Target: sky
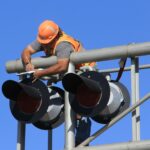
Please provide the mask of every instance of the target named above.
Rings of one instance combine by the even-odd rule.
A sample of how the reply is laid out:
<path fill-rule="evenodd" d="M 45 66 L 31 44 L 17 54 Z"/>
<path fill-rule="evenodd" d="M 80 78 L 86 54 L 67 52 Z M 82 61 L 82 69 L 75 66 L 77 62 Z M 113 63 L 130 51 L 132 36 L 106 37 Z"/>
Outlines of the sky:
<path fill-rule="evenodd" d="M 7 74 L 5 67 L 6 61 L 13 60 L 20 58 L 21 51 L 31 42 L 36 39 L 37 30 L 40 23 L 45 20 L 48 19 L 55 21 L 66 33 L 81 41 L 86 49 L 89 50 L 120 45 L 126 45 L 130 43 L 141 43 L 150 41 L 150 1 L 148 0 L 81 0 L 72 1 L 68 0 L 26 0 L 0 0 L 0 41 L 1 45 L 0 68 L 1 68 L 0 72 L 1 76 L 0 81 L 0 86 L 2 86 L 3 82 L 10 79 L 13 80 L 19 80 L 15 73 L 11 74 Z M 17 128 L 17 122 L 12 115 L 9 108 L 9 102 L 3 95 L 1 91 L 0 94 L 0 150 L 16 150 Z M 92 142 L 91 145 L 118 143 L 119 142 L 127 142 L 132 140 L 132 133 L 131 114 L 129 114 L 119 122 Z M 36 128 L 31 124 L 28 124 L 26 131 L 26 150 L 47 150 L 47 131 L 40 130 Z M 150 139 L 149 129 L 150 123 L 148 115 L 149 111 L 150 103 L 148 100 L 140 107 L 141 117 L 141 140 L 146 140 Z M 64 125 L 61 126 L 53 130 L 53 150 L 63 150 L 64 146 Z M 149 84 L 148 85 L 150 69 L 140 71 L 140 98 L 141 98 L 150 91 Z M 108 61 L 98 62 L 98 67 L 100 70 L 118 67 L 118 60 L 114 60 L 112 61 Z M 131 94 L 130 72 L 125 72 L 120 80 L 128 89 Z M 140 65 L 149 63 L 149 56 L 143 56 L 139 58 Z M 93 122 L 92 123 L 92 134 L 104 125 Z M 130 59 L 127 60 L 127 66 L 131 65 Z M 116 79 L 116 74 L 112 74 L 112 78 Z"/>

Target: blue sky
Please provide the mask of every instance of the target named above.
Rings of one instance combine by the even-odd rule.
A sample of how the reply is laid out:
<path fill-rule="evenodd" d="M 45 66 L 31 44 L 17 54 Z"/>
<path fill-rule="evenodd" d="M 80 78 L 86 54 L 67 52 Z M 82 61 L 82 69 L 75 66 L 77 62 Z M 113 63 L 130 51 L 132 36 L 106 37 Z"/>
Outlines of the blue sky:
<path fill-rule="evenodd" d="M 150 1 L 148 0 L 81 0 L 72 1 L 68 0 L 57 0 L 53 1 L 47 0 L 28 0 L 24 1 L 16 0 L 1 0 L 0 7 L 0 14 L 1 56 L 0 63 L 1 73 L 0 84 L 9 79 L 18 80 L 16 74 L 7 74 L 5 70 L 5 63 L 10 60 L 14 60 L 20 57 L 21 52 L 25 46 L 36 38 L 37 30 L 40 23 L 46 19 L 54 20 L 65 32 L 80 40 L 83 44 L 85 48 L 89 50 L 94 49 L 119 45 L 125 45 L 133 42 L 137 43 L 150 41 Z M 12 116 L 10 112 L 8 100 L 0 93 L 0 140 L 0 149 L 11 150 L 16 150 L 17 121 Z M 131 130 L 131 114 L 130 114 L 94 141 L 91 145 L 100 144 L 104 144 L 118 142 L 124 142 L 131 141 L 132 137 Z M 47 132 L 38 129 L 31 125 L 27 125 L 26 142 L 26 150 L 47 150 Z M 148 115 L 149 112 L 150 102 L 146 102 L 141 108 L 141 140 L 150 139 L 149 129 L 150 123 Z M 64 146 L 64 126 L 62 126 L 53 130 L 53 150 L 62 150 Z M 149 70 L 140 71 L 140 98 L 150 91 L 149 85 L 147 81 L 149 81 Z M 98 63 L 99 69 L 105 69 L 118 67 L 118 60 L 111 61 Z M 130 73 L 128 72 L 122 76 L 121 82 L 125 84 L 130 92 L 131 91 L 130 82 Z M 140 57 L 140 64 L 149 64 L 149 56 Z M 92 123 L 92 133 L 103 126 L 94 122 Z M 130 60 L 128 60 L 127 65 L 130 65 Z M 115 78 L 116 74 L 112 76 Z"/>

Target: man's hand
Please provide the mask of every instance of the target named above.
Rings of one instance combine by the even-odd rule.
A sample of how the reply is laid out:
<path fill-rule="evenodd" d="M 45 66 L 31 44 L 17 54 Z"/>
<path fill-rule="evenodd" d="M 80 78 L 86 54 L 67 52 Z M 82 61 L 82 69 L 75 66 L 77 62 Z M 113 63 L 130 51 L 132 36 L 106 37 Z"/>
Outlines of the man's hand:
<path fill-rule="evenodd" d="M 41 72 L 43 71 L 41 70 L 36 69 L 34 70 L 35 72 L 33 74 L 33 82 L 40 78 L 42 76 Z"/>
<path fill-rule="evenodd" d="M 33 79 L 32 82 L 33 83 L 42 76 L 39 74 L 39 71 L 41 70 L 34 69 L 34 74 L 33 72 L 32 79 Z"/>
<path fill-rule="evenodd" d="M 25 65 L 25 70 L 28 71 L 33 71 L 34 69 L 34 65 L 30 64 L 32 63 L 27 63 L 29 64 Z"/>

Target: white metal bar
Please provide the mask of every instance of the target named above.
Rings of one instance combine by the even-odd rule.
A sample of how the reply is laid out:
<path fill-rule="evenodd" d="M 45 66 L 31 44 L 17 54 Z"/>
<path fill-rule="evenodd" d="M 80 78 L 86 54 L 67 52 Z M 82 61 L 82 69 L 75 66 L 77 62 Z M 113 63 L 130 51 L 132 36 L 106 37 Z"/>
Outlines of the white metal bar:
<path fill-rule="evenodd" d="M 132 104 L 133 106 L 136 102 L 136 84 L 135 69 L 135 58 L 131 58 L 131 91 L 132 95 L 131 93 Z M 137 133 L 136 118 L 136 111 L 135 109 L 132 113 L 132 139 L 133 141 L 137 141 Z"/>
<path fill-rule="evenodd" d="M 75 126 L 75 120 L 74 120 L 75 118 L 73 110 L 72 110 L 70 105 L 69 102 L 69 94 L 66 90 L 65 92 L 65 150 L 72 150 L 70 149 L 74 148 L 75 144 L 75 129 L 74 124 Z M 68 73 L 70 72 L 74 72 L 75 70 L 75 68 L 73 64 L 71 63 L 69 63 Z"/>
<path fill-rule="evenodd" d="M 109 69 L 99 70 L 99 72 L 104 73 L 114 73 L 119 71 L 121 69 L 119 68 L 111 68 L 113 69 Z M 145 69 L 149 69 L 150 68 L 150 64 L 145 64 L 147 65 L 143 65 L 139 66 L 139 68 L 140 70 Z M 126 67 L 125 66 L 124 71 L 130 71 L 131 69 L 131 67 Z"/>
<path fill-rule="evenodd" d="M 148 94 L 144 96 L 141 100 L 136 102 L 133 106 L 127 109 L 123 112 L 117 116 L 111 121 L 110 120 L 109 124 L 106 125 L 96 132 L 91 136 L 88 138 L 78 146 L 81 147 L 79 146 L 84 146 L 86 145 L 92 141 L 97 137 L 108 129 L 116 123 L 122 118 L 127 115 L 127 114 L 131 112 L 137 107 L 143 103 L 150 98 L 150 93 L 148 93 Z"/>
<path fill-rule="evenodd" d="M 110 60 L 117 59 L 123 57 L 131 57 L 145 55 L 149 55 L 150 53 L 150 42 L 144 42 L 146 43 L 131 44 L 120 46 L 111 47 L 107 48 L 103 48 L 95 50 L 91 50 L 83 52 L 77 53 L 72 53 L 70 57 L 70 61 L 74 63 L 74 64 L 78 64 L 87 62 L 98 61 Z M 53 57 L 38 59 L 35 58 L 31 60 L 32 62 L 36 67 L 37 68 L 44 68 L 56 63 L 57 63 L 57 57 L 53 56 Z M 6 63 L 6 71 L 9 73 L 19 72 L 24 69 L 24 68 L 20 59 L 19 61 L 13 60 L 15 61 L 10 61 Z"/>
<path fill-rule="evenodd" d="M 18 123 L 17 137 L 17 150 L 25 150 L 25 130 L 26 126 L 25 123 L 19 122 Z"/>
<path fill-rule="evenodd" d="M 136 102 L 137 101 L 139 100 L 139 71 L 138 67 L 139 63 L 138 62 L 138 58 L 131 58 L 131 83 L 132 99 L 132 104 L 133 106 Z M 140 114 L 139 107 L 137 107 L 132 113 L 132 140 L 135 141 L 140 140 Z"/>
<path fill-rule="evenodd" d="M 41 57 L 33 58 L 31 59 L 31 63 L 33 64 L 35 68 L 43 68 L 48 67 L 57 63 L 57 58 L 56 56 L 53 56 L 49 57 Z M 18 59 L 16 60 L 8 61 L 6 64 L 6 70 L 8 73 L 21 72 L 25 71 L 24 68 L 23 64 L 21 60 L 22 59 Z"/>
<path fill-rule="evenodd" d="M 22 122 L 18 121 L 17 132 L 17 150 L 25 150 L 25 140 L 26 128 L 26 124 Z M 25 77 L 24 75 L 20 76 L 19 77 L 19 81 L 23 80 Z"/>
<path fill-rule="evenodd" d="M 140 99 L 140 93 L 139 78 L 139 59 L 137 56 L 135 59 L 135 70 L 136 68 L 135 72 L 136 82 L 136 88 L 135 86 L 136 90 L 136 101 L 137 103 Z M 140 128 L 140 107 L 137 107 L 136 110 L 136 117 L 137 131 L 137 141 L 140 141 L 140 131 L 141 133 Z"/>
<path fill-rule="evenodd" d="M 71 62 L 75 63 L 73 64 L 78 64 L 87 62 L 98 61 L 103 61 L 116 59 L 124 57 L 132 57 L 144 55 L 149 55 L 150 53 L 150 42 L 144 42 L 146 43 L 131 44 L 120 46 L 111 47 L 107 48 L 103 48 L 95 50 L 91 50 L 78 53 L 72 53 L 70 57 Z"/>
<path fill-rule="evenodd" d="M 78 147 L 71 150 L 150 150 L 150 142 L 149 140 L 147 141 L 135 142 L 119 143 L 104 145 L 97 146 L 83 147 Z"/>

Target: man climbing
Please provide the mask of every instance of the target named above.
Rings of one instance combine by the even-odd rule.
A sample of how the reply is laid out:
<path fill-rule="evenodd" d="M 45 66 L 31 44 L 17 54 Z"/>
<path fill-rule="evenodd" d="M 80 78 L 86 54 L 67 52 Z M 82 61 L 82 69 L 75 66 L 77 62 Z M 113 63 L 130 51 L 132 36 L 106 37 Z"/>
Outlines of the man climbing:
<path fill-rule="evenodd" d="M 43 76 L 50 75 L 60 74 L 64 74 L 67 71 L 69 63 L 69 58 L 71 53 L 74 52 L 79 52 L 83 51 L 83 48 L 80 42 L 76 40 L 62 31 L 57 24 L 52 21 L 48 20 L 45 20 L 39 27 L 38 32 L 37 39 L 28 45 L 23 51 L 21 57 L 26 71 L 30 71 L 34 70 L 35 71 L 33 75 L 34 79 L 37 79 Z M 48 56 L 57 56 L 58 60 L 56 64 L 42 70 L 38 70 L 34 68 L 34 66 L 31 62 L 31 55 L 40 51 L 44 51 L 47 57 Z M 81 117 L 81 119 L 77 118 L 76 135 L 76 145 L 78 145 L 90 135 L 90 131 L 91 123 L 88 117 L 87 119 Z M 91 62 L 93 63 L 88 63 L 76 65 L 75 68 L 78 69 L 83 66 L 88 66 L 93 67 L 95 66 L 95 62 Z M 85 134 L 85 130 L 87 130 L 86 133 L 86 137 Z"/>
<path fill-rule="evenodd" d="M 67 71 L 69 63 L 69 57 L 72 52 L 78 52 L 83 51 L 83 47 L 81 46 L 80 42 L 76 40 L 70 36 L 66 34 L 61 30 L 57 24 L 52 21 L 47 20 L 43 22 L 39 27 L 37 38 L 37 39 L 27 46 L 23 51 L 21 57 L 26 71 L 29 71 L 34 70 L 34 66 L 31 62 L 31 55 L 40 51 L 44 51 L 47 57 L 48 56 L 53 56 L 53 55 L 57 56 L 58 60 L 57 64 L 54 65 L 42 70 L 35 70 L 34 77 L 35 78 L 39 78 L 46 75 L 52 75 L 61 73 L 65 73 Z M 93 63 L 89 63 L 76 65 L 76 69 L 79 69 L 81 66 L 88 65 L 92 67 L 95 65 L 95 62 L 91 62 Z"/>

